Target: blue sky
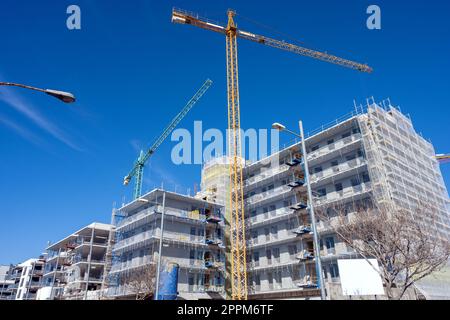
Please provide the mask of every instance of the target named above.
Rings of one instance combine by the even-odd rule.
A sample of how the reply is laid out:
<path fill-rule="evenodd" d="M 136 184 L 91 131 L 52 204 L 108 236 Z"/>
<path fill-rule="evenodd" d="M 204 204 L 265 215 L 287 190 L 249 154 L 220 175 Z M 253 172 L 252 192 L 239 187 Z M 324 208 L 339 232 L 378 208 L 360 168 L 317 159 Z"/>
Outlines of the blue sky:
<path fill-rule="evenodd" d="M 55 241 L 93 221 L 109 222 L 112 205 L 131 198 L 132 187 L 122 187 L 122 179 L 131 167 L 140 147 L 147 147 L 208 76 L 214 81 L 213 86 L 182 122 L 181 127 L 192 130 L 194 120 L 202 120 L 204 129 L 211 128 L 225 129 L 227 124 L 226 97 L 225 43 L 224 36 L 189 26 L 175 25 L 170 22 L 171 9 L 174 5 L 225 23 L 227 7 L 238 11 L 237 25 L 245 30 L 287 40 L 286 33 L 303 45 L 369 64 L 376 70 L 369 75 L 242 40 L 238 42 L 242 128 L 269 128 L 274 121 L 279 121 L 294 129 L 299 118 L 303 119 L 307 132 L 352 110 L 353 99 L 362 103 L 371 95 L 378 100 L 388 97 L 412 117 L 416 129 L 432 140 L 438 153 L 449 152 L 450 146 L 448 131 L 450 91 L 450 25 L 448 21 L 449 3 L 442 1 L 280 1 L 274 2 L 248 1 L 118 1 L 96 0 L 47 1 L 2 0 L 0 4 L 0 80 L 70 91 L 79 98 L 75 104 L 67 105 L 45 95 L 14 88 L 0 88 L 0 197 L 1 201 L 0 264 L 19 262 L 42 252 L 48 241 Z M 146 168 L 144 190 L 164 182 L 168 188 L 184 191 L 200 183 L 200 165 L 173 165 L 169 154 L 175 143 L 169 140 L 162 145 Z M 71 4 L 79 4 L 82 14 L 82 30 L 71 31 L 66 28 L 66 7 Z M 382 30 L 366 29 L 366 7 L 377 3 L 382 9 Z M 450 165 L 441 167 L 448 186 L 450 179 Z M 281 142 L 288 142 L 288 137 L 281 135 Z"/>

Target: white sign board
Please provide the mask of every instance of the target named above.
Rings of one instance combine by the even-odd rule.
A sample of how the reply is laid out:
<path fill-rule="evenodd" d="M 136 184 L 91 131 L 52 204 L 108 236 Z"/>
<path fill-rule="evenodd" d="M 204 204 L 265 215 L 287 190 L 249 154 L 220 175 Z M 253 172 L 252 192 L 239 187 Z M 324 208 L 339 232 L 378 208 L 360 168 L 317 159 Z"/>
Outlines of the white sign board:
<path fill-rule="evenodd" d="M 376 259 L 368 259 L 369 261 L 362 259 L 338 259 L 338 265 L 341 282 L 342 291 L 343 295 L 385 295 L 381 278 L 378 272 L 379 268 L 378 263 Z"/>

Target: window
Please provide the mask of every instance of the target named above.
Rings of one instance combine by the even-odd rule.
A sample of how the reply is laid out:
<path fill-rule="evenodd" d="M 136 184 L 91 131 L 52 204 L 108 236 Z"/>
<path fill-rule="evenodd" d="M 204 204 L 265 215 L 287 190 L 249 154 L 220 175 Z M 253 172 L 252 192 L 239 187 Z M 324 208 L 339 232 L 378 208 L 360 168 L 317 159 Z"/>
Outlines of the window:
<path fill-rule="evenodd" d="M 269 289 L 273 289 L 273 276 L 272 272 L 268 272 L 270 273 L 267 273 L 267 276 L 269 284 Z"/>
<path fill-rule="evenodd" d="M 358 126 L 357 128 L 353 128 L 352 131 L 353 135 L 354 134 L 360 133 L 360 130 Z"/>
<path fill-rule="evenodd" d="M 267 190 L 266 186 L 265 188 L 264 186 L 261 190 L 261 192 L 266 192 Z"/>
<path fill-rule="evenodd" d="M 254 264 L 256 267 L 259 266 L 259 252 L 254 252 L 254 258 L 253 256 L 254 262 Z"/>
<path fill-rule="evenodd" d="M 278 239 L 278 230 L 277 226 L 272 226 L 271 228 L 271 232 L 274 239 Z"/>
<path fill-rule="evenodd" d="M 354 154 L 350 155 L 347 155 L 346 158 L 347 161 L 350 161 L 356 158 L 356 155 Z"/>
<path fill-rule="evenodd" d="M 326 248 L 329 249 L 335 248 L 335 244 L 334 239 L 333 237 L 329 237 L 325 238 L 325 240 Z"/>
<path fill-rule="evenodd" d="M 335 167 L 339 165 L 338 161 L 336 160 L 335 160 L 331 162 L 331 167 Z"/>
<path fill-rule="evenodd" d="M 338 265 L 335 263 L 334 263 L 330 265 L 330 274 L 332 278 L 338 278 L 339 276 L 339 272 Z"/>
<path fill-rule="evenodd" d="M 288 251 L 291 258 L 291 259 L 296 257 L 294 256 L 298 253 L 297 249 L 297 246 L 295 245 L 289 245 L 288 247 Z"/>
<path fill-rule="evenodd" d="M 326 196 L 327 193 L 325 188 L 321 188 L 323 189 L 318 189 L 317 192 L 319 197 L 323 197 Z"/>
<path fill-rule="evenodd" d="M 260 280 L 260 276 L 259 274 L 255 274 L 254 276 L 256 289 L 258 292 L 260 289 L 261 282 Z"/>
<path fill-rule="evenodd" d="M 273 184 L 268 186 L 268 190 L 273 190 L 274 189 L 274 185 Z"/>
<path fill-rule="evenodd" d="M 256 210 L 252 210 L 251 213 L 251 217 L 255 217 L 257 212 Z"/>
<path fill-rule="evenodd" d="M 272 263 L 272 253 L 270 249 L 268 249 L 267 248 L 266 253 L 267 264 L 271 265 Z"/>
<path fill-rule="evenodd" d="M 269 228 L 265 228 L 265 233 L 266 241 L 270 241 L 270 230 Z"/>
<path fill-rule="evenodd" d="M 363 152 L 360 148 L 357 152 L 358 157 L 363 157 Z"/>
<path fill-rule="evenodd" d="M 352 178 L 351 180 L 351 184 L 352 186 L 356 186 L 360 185 L 360 183 L 359 179 L 355 178 Z"/>
<path fill-rule="evenodd" d="M 319 145 L 316 145 L 312 147 L 311 150 L 311 151 L 315 151 L 319 149 Z"/>
<path fill-rule="evenodd" d="M 194 277 L 189 277 L 188 280 L 188 289 L 190 293 L 191 291 L 192 293 L 194 284 L 195 280 L 194 282 Z"/>
<path fill-rule="evenodd" d="M 329 145 L 334 143 L 334 139 L 329 139 L 327 142 L 328 146 Z"/>
<path fill-rule="evenodd" d="M 320 166 L 316 167 L 314 169 L 315 174 L 316 173 L 318 173 L 322 171 L 322 167 Z"/>
<path fill-rule="evenodd" d="M 283 205 L 284 207 L 288 207 L 292 205 L 292 200 L 284 200 Z"/>
<path fill-rule="evenodd" d="M 269 215 L 268 214 L 268 208 L 266 207 L 263 208 L 264 218 L 267 219 L 268 219 Z"/>
<path fill-rule="evenodd" d="M 278 248 L 274 248 L 273 251 L 273 256 L 276 262 L 279 263 L 280 263 L 280 249 Z"/>
<path fill-rule="evenodd" d="M 290 220 L 291 221 L 286 222 L 286 228 L 288 231 L 294 229 L 296 225 L 294 221 Z"/>
<path fill-rule="evenodd" d="M 270 205 L 269 207 L 269 211 L 275 211 L 276 210 L 276 206 L 274 205 Z"/>
<path fill-rule="evenodd" d="M 342 183 L 336 183 L 335 186 L 335 190 L 338 192 L 343 190 L 343 188 Z"/>
<path fill-rule="evenodd" d="M 343 139 L 351 136 L 351 132 L 349 131 L 347 132 L 343 134 L 342 133 L 342 137 Z"/>
<path fill-rule="evenodd" d="M 252 230 L 251 234 L 252 234 L 253 243 L 256 243 L 254 244 L 258 243 L 258 231 L 256 230 Z"/>
<path fill-rule="evenodd" d="M 282 275 L 281 271 L 277 271 L 279 272 L 275 272 L 275 280 L 277 289 L 281 289 L 282 287 Z"/>
<path fill-rule="evenodd" d="M 365 183 L 370 181 L 370 178 L 368 173 L 366 172 L 362 174 L 362 179 L 364 183 L 365 181 Z"/>

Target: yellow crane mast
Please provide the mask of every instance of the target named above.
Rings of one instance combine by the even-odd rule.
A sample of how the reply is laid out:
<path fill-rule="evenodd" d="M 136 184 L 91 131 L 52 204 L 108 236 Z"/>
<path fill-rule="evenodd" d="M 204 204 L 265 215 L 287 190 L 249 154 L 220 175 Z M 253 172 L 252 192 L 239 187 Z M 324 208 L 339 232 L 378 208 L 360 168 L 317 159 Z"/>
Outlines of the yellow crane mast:
<path fill-rule="evenodd" d="M 359 63 L 322 52 L 302 47 L 238 29 L 234 21 L 235 11 L 231 10 L 227 12 L 228 20 L 227 27 L 191 12 L 174 8 L 172 12 L 172 23 L 187 24 L 224 34 L 226 39 L 227 83 L 228 115 L 228 129 L 229 156 L 231 161 L 230 168 L 230 189 L 229 204 L 231 216 L 230 226 L 231 252 L 231 299 L 236 300 L 247 300 L 248 293 L 247 282 L 246 243 L 244 217 L 243 182 L 240 127 L 240 115 L 238 69 L 237 48 L 237 37 L 242 38 L 269 46 L 281 49 L 364 72 L 369 73 L 373 71 L 368 65 Z"/>

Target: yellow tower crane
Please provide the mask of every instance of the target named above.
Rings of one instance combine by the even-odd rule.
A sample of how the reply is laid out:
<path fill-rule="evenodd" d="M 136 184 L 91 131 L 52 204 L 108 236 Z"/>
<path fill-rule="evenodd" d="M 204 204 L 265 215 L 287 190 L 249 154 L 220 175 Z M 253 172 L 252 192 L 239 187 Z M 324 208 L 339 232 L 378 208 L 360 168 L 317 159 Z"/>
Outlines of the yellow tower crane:
<path fill-rule="evenodd" d="M 273 47 L 293 52 L 302 55 L 354 69 L 363 72 L 369 73 L 373 71 L 368 65 L 355 62 L 332 55 L 302 47 L 238 29 L 234 21 L 235 11 L 229 9 L 227 13 L 228 19 L 227 27 L 191 12 L 175 8 L 172 12 L 172 23 L 188 24 L 226 35 L 227 82 L 229 144 L 230 172 L 230 192 L 229 203 L 231 216 L 230 226 L 231 250 L 231 299 L 236 300 L 246 300 L 248 295 L 247 284 L 246 242 L 245 233 L 244 215 L 242 159 L 241 154 L 240 117 L 237 48 L 237 37 L 242 38 Z"/>

